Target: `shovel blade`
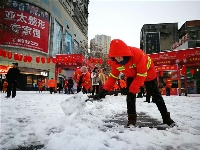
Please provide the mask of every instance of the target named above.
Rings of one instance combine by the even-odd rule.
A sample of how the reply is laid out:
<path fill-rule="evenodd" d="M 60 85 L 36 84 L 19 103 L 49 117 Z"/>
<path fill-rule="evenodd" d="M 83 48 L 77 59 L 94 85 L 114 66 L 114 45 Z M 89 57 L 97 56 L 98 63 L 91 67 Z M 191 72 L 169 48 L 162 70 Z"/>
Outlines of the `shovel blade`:
<path fill-rule="evenodd" d="M 87 95 L 82 93 L 83 92 L 78 92 L 80 93 L 75 94 L 71 97 L 67 99 L 60 104 L 66 116 L 69 116 L 73 117 L 77 114 L 81 113 L 84 109 L 86 105 L 86 104 L 85 100 L 88 99 Z"/>

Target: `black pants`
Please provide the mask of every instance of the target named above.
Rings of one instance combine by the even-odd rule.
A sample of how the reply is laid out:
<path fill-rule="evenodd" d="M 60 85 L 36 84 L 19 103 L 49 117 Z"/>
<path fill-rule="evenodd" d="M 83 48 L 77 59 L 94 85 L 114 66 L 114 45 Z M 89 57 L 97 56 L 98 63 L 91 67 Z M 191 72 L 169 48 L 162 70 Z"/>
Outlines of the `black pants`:
<path fill-rule="evenodd" d="M 51 95 L 54 91 L 54 87 L 50 87 L 50 93 Z"/>
<path fill-rule="evenodd" d="M 96 90 L 96 94 L 100 93 L 99 92 L 99 85 L 94 85 L 91 87 L 93 87 L 92 92 L 92 94 L 93 96 Z"/>
<path fill-rule="evenodd" d="M 79 86 L 77 86 L 77 92 L 78 94 L 81 90 L 81 88 L 83 93 L 83 94 L 87 94 L 87 91 L 84 87 L 82 88 Z"/>
<path fill-rule="evenodd" d="M 7 97 L 10 97 L 11 95 L 11 90 L 12 92 L 12 97 L 15 97 L 16 95 L 16 87 L 12 85 L 15 83 L 11 81 L 8 81 L 7 92 Z"/>
<path fill-rule="evenodd" d="M 166 87 L 166 96 L 170 96 L 170 88 Z"/>
<path fill-rule="evenodd" d="M 68 87 L 68 94 L 71 94 L 69 93 L 74 94 L 72 90 L 72 87 Z"/>
<path fill-rule="evenodd" d="M 143 83 L 145 84 L 147 93 L 148 93 L 154 98 L 154 102 L 157 106 L 159 111 L 160 111 L 161 115 L 167 113 L 167 109 L 165 103 L 161 94 L 158 87 L 157 80 L 158 79 L 156 79 Z M 130 93 L 127 96 L 126 100 L 127 102 L 127 113 L 130 114 L 136 114 L 136 94 Z M 131 82 L 132 84 L 133 79 L 134 78 L 127 78 L 127 86 L 129 89 Z"/>
<path fill-rule="evenodd" d="M 147 93 L 148 93 L 152 96 L 153 100 L 153 102 L 157 105 L 158 109 L 159 110 L 161 114 L 163 114 L 167 113 L 167 109 L 165 103 L 161 94 L 159 90 L 158 83 L 157 84 L 157 79 L 156 79 L 143 83 L 145 84 Z"/>

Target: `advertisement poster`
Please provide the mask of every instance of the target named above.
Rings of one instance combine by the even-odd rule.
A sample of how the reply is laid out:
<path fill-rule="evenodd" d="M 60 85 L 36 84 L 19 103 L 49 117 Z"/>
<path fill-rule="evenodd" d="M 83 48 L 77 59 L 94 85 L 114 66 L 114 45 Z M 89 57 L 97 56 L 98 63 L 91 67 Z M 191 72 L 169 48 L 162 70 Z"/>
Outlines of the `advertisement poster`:
<path fill-rule="evenodd" d="M 16 0 L 12 0 L 8 1 L 4 1 L 0 6 L 0 45 L 12 46 L 17 47 L 28 48 L 26 49 L 36 50 L 41 52 L 48 53 L 48 49 L 49 29 L 49 17 L 50 19 L 49 13 L 44 10 L 41 8 L 32 4 L 27 3 L 27 2 Z"/>

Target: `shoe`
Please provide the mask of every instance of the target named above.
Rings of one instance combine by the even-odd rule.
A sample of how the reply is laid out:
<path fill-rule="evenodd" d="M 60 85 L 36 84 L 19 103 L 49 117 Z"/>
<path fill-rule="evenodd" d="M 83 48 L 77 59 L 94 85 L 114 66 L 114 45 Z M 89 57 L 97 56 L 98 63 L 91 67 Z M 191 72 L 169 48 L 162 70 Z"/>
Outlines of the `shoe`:
<path fill-rule="evenodd" d="M 136 124 L 137 118 L 137 114 L 128 114 L 128 122 L 127 126 L 133 125 L 134 127 Z"/>
<path fill-rule="evenodd" d="M 5 98 L 10 98 L 10 96 L 5 96 Z"/>
<path fill-rule="evenodd" d="M 167 124 L 168 126 L 172 126 L 176 123 L 171 119 L 170 114 L 169 112 L 168 112 L 163 114 L 162 113 L 163 124 Z"/>

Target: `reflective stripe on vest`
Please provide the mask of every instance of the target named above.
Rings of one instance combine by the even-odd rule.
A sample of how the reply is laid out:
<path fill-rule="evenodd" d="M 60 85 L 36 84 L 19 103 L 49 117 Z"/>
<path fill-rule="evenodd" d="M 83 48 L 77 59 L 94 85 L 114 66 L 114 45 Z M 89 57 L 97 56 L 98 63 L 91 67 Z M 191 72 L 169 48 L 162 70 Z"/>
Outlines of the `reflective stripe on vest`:
<path fill-rule="evenodd" d="M 116 79 L 118 79 L 118 76 L 115 76 L 111 73 L 110 72 L 108 76 L 112 77 Z"/>

